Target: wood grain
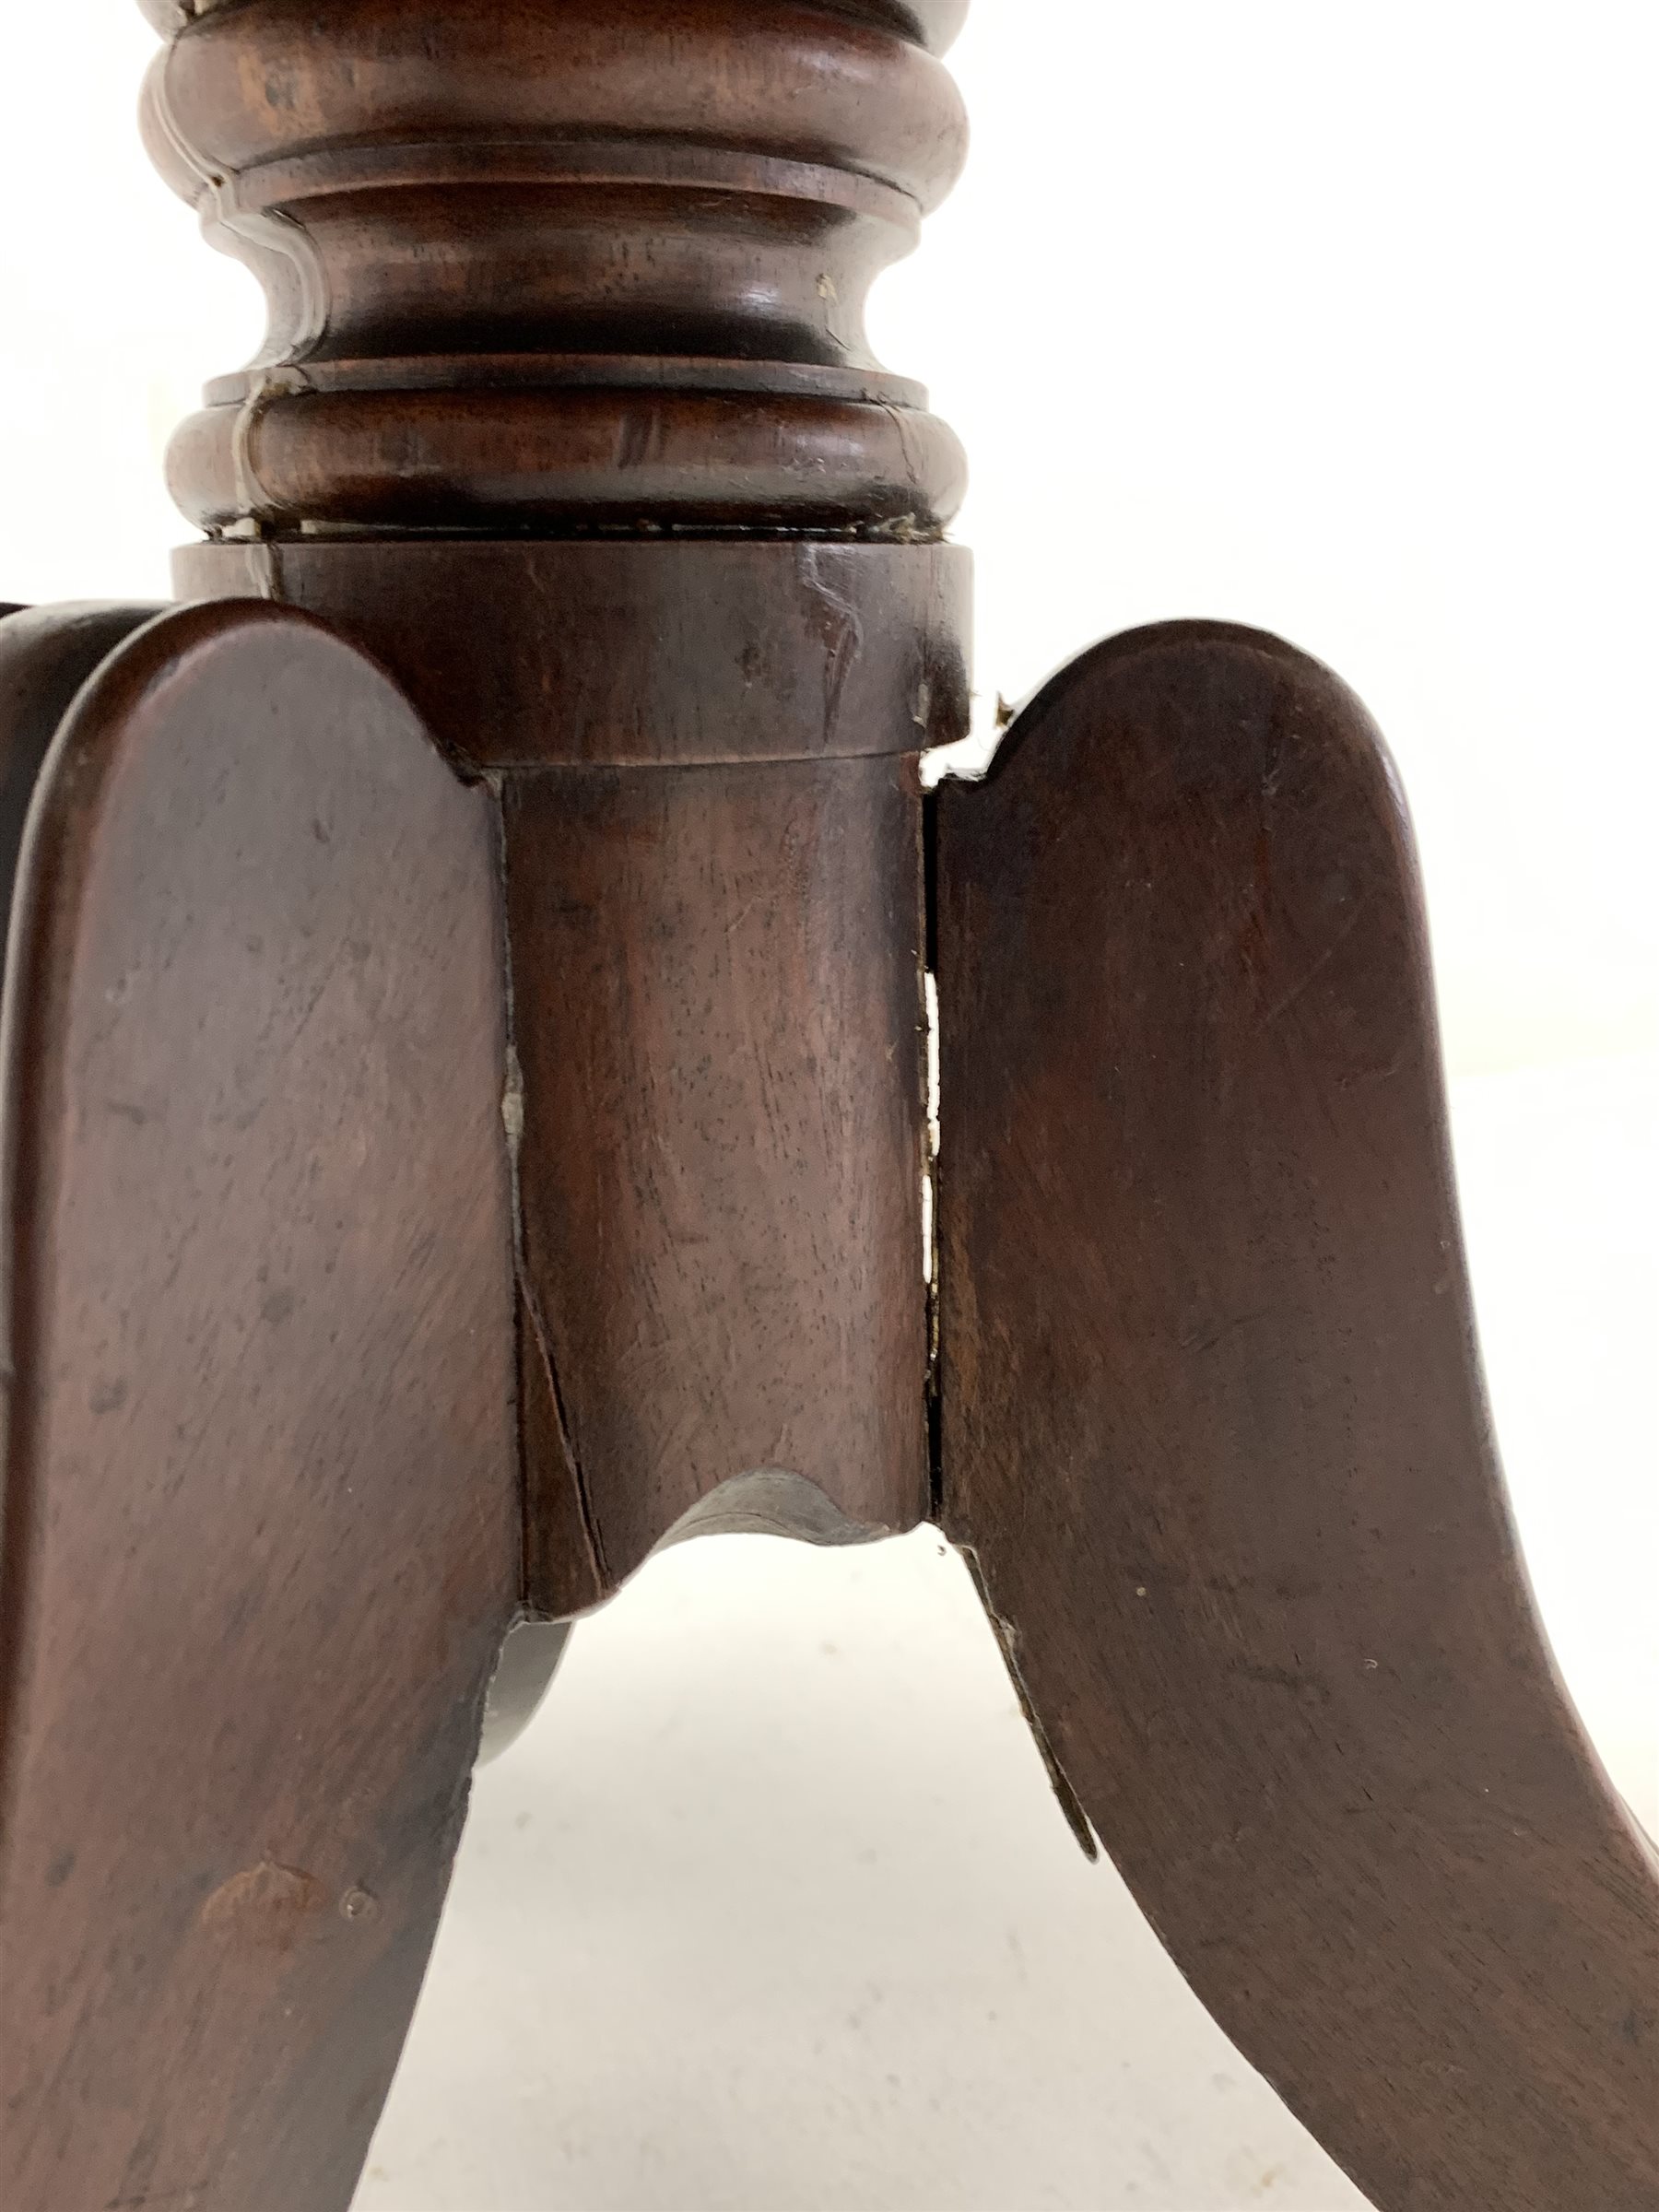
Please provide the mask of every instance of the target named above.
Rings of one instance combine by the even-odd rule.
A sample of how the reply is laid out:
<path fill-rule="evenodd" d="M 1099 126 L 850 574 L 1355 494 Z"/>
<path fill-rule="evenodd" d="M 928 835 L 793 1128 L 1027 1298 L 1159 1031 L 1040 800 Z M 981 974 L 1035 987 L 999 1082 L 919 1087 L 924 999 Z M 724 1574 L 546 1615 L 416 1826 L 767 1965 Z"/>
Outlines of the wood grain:
<path fill-rule="evenodd" d="M 504 797 L 515 1035 L 524 1088 L 520 1162 L 525 1411 L 539 1442 L 529 1450 L 531 1597 L 555 1614 L 606 1595 L 678 1520 L 730 1478 L 774 1471 L 806 1478 L 860 1531 L 912 1526 L 928 1512 L 925 1398 L 927 1362 L 921 1200 L 924 1157 L 921 799 L 913 759 L 871 759 L 739 768 L 584 771 L 510 779 Z"/>
<path fill-rule="evenodd" d="M 968 731 L 971 559 L 962 547 L 736 536 L 723 539 L 428 540 L 381 537 L 193 544 L 175 554 L 174 580 L 181 597 L 258 596 L 313 612 L 384 663 L 446 749 L 478 771 L 585 766 L 694 766 L 913 752 L 957 740 Z"/>
<path fill-rule="evenodd" d="M 459 784 L 384 677 L 307 619 L 266 607 L 183 609 L 141 629 L 82 689 L 47 759 L 23 852 L 5 994 L 6 1415 L 0 1719 L 0 1969 L 6 2018 L 0 2198 L 10 2212 L 164 2206 L 205 2212 L 325 2212 L 347 2206 L 423 1972 L 459 1831 L 487 1682 L 520 1588 L 500 908 L 488 800 Z"/>
<path fill-rule="evenodd" d="M 0 946 L 8 924 L 12 891 L 26 818 L 46 752 L 77 690 L 101 661 L 135 629 L 163 610 L 155 606 L 79 603 L 36 609 L 0 608 Z"/>
<path fill-rule="evenodd" d="M 1023 717 L 983 789 L 947 788 L 934 852 L 944 1018 L 937 1461 L 926 1451 L 927 1318 L 922 1283 L 924 810 L 914 756 L 961 734 L 966 713 L 965 568 L 939 542 L 964 485 L 952 433 L 871 353 L 863 300 L 960 168 L 961 102 L 942 65 L 958 0 L 142 0 L 166 36 L 144 101 L 157 165 L 224 246 L 254 270 L 270 309 L 267 344 L 179 433 L 171 478 L 213 540 L 179 567 L 185 593 L 236 604 L 183 611 L 127 636 L 124 614 L 0 622 L 0 878 L 27 830 L 0 1034 L 9 1378 L 0 1552 L 0 1947 L 7 2049 L 0 2201 L 6 2212 L 328 2212 L 346 2204 L 401 2039 L 442 1898 L 488 1677 L 525 1592 L 540 1615 L 580 1611 L 612 1590 L 655 1543 L 711 1525 L 782 1528 L 827 1541 L 906 1524 L 932 1503 L 971 1553 L 1064 1796 L 1094 1823 L 1188 1977 L 1238 2042 L 1386 2212 L 1659 2212 L 1659 1878 L 1556 1679 L 1506 1515 L 1459 1248 L 1410 836 L 1384 756 L 1361 711 L 1322 669 L 1256 634 L 1201 626 L 1142 632 L 1085 655 Z M 523 1715 L 562 1639 L 544 1619 L 519 1624 L 497 1682 L 501 1716 Z"/>
<path fill-rule="evenodd" d="M 879 367 L 864 331 L 864 299 L 876 274 L 914 245 L 921 217 L 948 191 L 966 152 L 962 103 L 939 56 L 962 10 L 880 0 L 495 0 L 486 8 L 414 0 L 364 0 L 329 10 L 310 0 L 246 0 L 177 22 L 148 76 L 143 114 L 150 155 L 218 243 L 253 267 L 270 301 L 269 338 L 251 370 L 218 380 L 172 442 L 169 476 L 184 512 L 213 533 L 292 535 L 317 530 L 772 525 L 913 537 L 937 535 L 962 498 L 962 450 L 915 384 Z"/>
<path fill-rule="evenodd" d="M 912 1524 L 927 1511 L 927 1338 L 921 1200 L 924 1157 L 923 877 L 918 750 L 966 729 L 969 558 L 959 547 L 785 540 L 414 544 L 402 539 L 191 547 L 176 564 L 182 590 L 220 594 L 259 586 L 303 604 L 382 658 L 445 744 L 500 785 L 504 830 L 518 1101 L 523 1389 L 530 1599 L 556 1616 L 594 1605 L 690 1513 L 785 1528 L 821 1541 Z"/>
<path fill-rule="evenodd" d="M 1075 661 L 1018 719 L 983 787 L 946 786 L 938 802 L 944 1526 L 972 1552 L 1018 1674 L 1060 1770 L 1198 1996 L 1382 2212 L 1652 2212 L 1659 2203 L 1659 1867 L 1582 1735 L 1537 1624 L 1502 1490 L 1481 1379 L 1448 1156 L 1427 949 L 1409 829 L 1389 760 L 1361 708 L 1324 669 L 1259 633 L 1191 623 L 1130 633 Z"/>

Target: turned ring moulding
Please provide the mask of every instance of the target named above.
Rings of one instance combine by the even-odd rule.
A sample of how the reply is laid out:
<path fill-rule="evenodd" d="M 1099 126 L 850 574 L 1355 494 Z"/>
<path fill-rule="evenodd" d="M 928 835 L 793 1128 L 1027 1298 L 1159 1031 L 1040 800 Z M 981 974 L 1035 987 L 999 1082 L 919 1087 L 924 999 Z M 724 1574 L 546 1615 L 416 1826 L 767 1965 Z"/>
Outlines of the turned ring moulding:
<path fill-rule="evenodd" d="M 675 12 L 637 0 L 514 0 L 442 14 L 418 1 L 223 0 L 206 7 L 147 6 L 170 41 L 150 68 L 142 112 L 150 156 L 215 242 L 253 269 L 269 303 L 269 335 L 250 369 L 215 381 L 172 442 L 169 481 L 182 510 L 211 535 L 287 535 L 392 529 L 568 534 L 622 528 L 776 529 L 926 540 L 943 533 L 965 488 L 962 450 L 918 385 L 876 362 L 864 332 L 864 300 L 875 275 L 914 247 L 921 219 L 951 188 L 966 154 L 966 117 L 941 56 L 966 11 L 959 6 L 692 0 Z"/>

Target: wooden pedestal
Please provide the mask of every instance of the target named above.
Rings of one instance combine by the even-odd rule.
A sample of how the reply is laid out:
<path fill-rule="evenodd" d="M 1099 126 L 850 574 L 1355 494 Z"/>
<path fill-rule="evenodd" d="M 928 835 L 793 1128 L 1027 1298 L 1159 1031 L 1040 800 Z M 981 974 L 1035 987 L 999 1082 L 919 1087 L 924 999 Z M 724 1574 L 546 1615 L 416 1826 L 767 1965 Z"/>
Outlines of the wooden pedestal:
<path fill-rule="evenodd" d="M 944 0 L 159 0 L 145 127 L 160 167 L 268 289 L 269 342 L 177 435 L 171 475 L 203 538 L 178 557 L 179 606 L 12 612 L 0 618 L 0 863 L 12 890 L 0 1047 L 7 1377 L 0 1636 L 0 1978 L 9 2030 L 0 2176 L 6 2212 L 342 2212 L 390 2078 L 436 1924 L 497 1662 L 499 1716 L 534 1701 L 559 1636 L 669 1537 L 733 1525 L 852 1542 L 932 1519 L 969 1552 L 1059 1795 L 1086 1846 L 1109 1850 L 1204 2002 L 1384 2212 L 1654 2212 L 1659 2206 L 1659 1867 L 1598 1769 L 1551 1667 L 1509 1524 L 1472 1341 L 1410 831 L 1380 738 L 1331 675 L 1270 637 L 1200 623 L 1140 631 L 1085 653 L 1016 722 L 987 781 L 924 796 L 918 758 L 967 726 L 968 559 L 944 539 L 963 484 L 957 441 L 864 342 L 862 294 L 952 182 L 965 147 Z M 925 983 L 940 1001 L 942 1154 L 927 1138 Z"/>

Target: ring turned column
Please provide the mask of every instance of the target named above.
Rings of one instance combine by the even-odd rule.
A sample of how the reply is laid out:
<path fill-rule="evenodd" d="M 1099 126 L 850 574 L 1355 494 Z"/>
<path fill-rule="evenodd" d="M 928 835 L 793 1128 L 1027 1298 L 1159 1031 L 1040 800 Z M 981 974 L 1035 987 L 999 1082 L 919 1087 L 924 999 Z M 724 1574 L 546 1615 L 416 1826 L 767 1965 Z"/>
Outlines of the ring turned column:
<path fill-rule="evenodd" d="M 206 538 L 177 558 L 186 597 L 257 594 L 313 611 L 379 656 L 460 766 L 500 793 L 514 1075 L 502 1105 L 518 1171 L 520 1390 L 530 1603 L 564 1616 L 603 1598 L 672 1527 L 738 1521 L 834 1539 L 912 1524 L 928 1511 L 923 838 L 916 754 L 965 729 L 968 559 L 941 539 L 964 487 L 961 451 L 917 386 L 876 363 L 862 327 L 865 292 L 955 180 L 966 146 L 961 104 L 940 58 L 964 10 L 894 0 L 507 0 L 486 8 L 423 0 L 249 0 L 149 12 L 171 35 L 146 88 L 146 136 L 160 170 L 266 288 L 270 333 L 253 365 L 213 383 L 170 453 L 173 492 Z"/>

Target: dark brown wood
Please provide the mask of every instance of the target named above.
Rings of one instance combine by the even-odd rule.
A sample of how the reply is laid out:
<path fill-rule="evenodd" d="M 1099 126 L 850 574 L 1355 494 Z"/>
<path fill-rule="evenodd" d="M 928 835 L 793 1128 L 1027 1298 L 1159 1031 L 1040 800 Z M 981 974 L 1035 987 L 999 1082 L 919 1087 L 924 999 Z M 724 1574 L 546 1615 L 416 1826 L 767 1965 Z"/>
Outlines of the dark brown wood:
<path fill-rule="evenodd" d="M 323 614 L 384 658 L 448 744 L 499 779 L 504 818 L 516 1078 L 530 1602 L 557 1616 L 601 1599 L 686 1517 L 733 1512 L 825 1542 L 912 1525 L 928 1512 L 926 1326 L 921 1195 L 924 1168 L 924 898 L 917 748 L 965 729 L 967 559 L 954 547 L 765 540 L 759 543 L 299 544 L 193 547 L 178 563 L 185 592 L 236 591 L 252 579 Z M 762 1499 L 747 1477 L 785 1476 Z"/>
<path fill-rule="evenodd" d="M 144 103 L 159 166 L 267 290 L 269 341 L 174 441 L 173 485 L 210 539 L 180 556 L 185 613 L 67 612 L 0 620 L 0 882 L 28 819 L 0 1028 L 10 1262 L 0 1647 L 0 1971 L 7 1999 L 3 2212 L 321 2212 L 346 2205 L 432 1938 L 492 1668 L 498 1736 L 532 1710 L 571 1615 L 605 1597 L 654 1545 L 717 1525 L 846 1541 L 936 1512 L 973 1559 L 1068 1809 L 1098 1827 L 1200 1995 L 1386 2212 L 1659 2212 L 1659 1877 L 1571 1717 L 1532 1613 L 1491 1449 L 1459 1254 L 1409 835 L 1373 732 L 1333 678 L 1270 639 L 1197 625 L 1136 635 L 1085 657 L 1022 720 L 988 784 L 938 801 L 936 916 L 944 1048 L 939 1359 L 923 1283 L 924 823 L 916 755 L 966 726 L 966 561 L 939 541 L 963 488 L 957 441 L 868 350 L 862 298 L 958 172 L 964 120 L 943 64 L 959 0 L 143 0 L 166 37 Z"/>
<path fill-rule="evenodd" d="M 101 661 L 138 626 L 163 611 L 159 606 L 89 603 L 39 609 L 0 609 L 0 943 L 3 947 L 25 820 L 47 749 L 79 688 Z"/>
<path fill-rule="evenodd" d="M 920 216 L 949 189 L 966 149 L 961 102 L 940 59 L 962 7 L 891 0 L 495 0 L 487 7 L 384 0 L 321 10 L 312 0 L 258 0 L 162 21 L 174 34 L 148 77 L 144 123 L 153 159 L 219 243 L 253 266 L 271 299 L 271 335 L 252 370 L 219 381 L 172 445 L 170 478 L 184 511 L 217 535 L 291 535 L 301 528 L 770 524 L 910 538 L 937 535 L 962 496 L 962 452 L 916 385 L 880 370 L 863 333 L 863 300 L 874 275 L 914 243 Z"/>
<path fill-rule="evenodd" d="M 22 2018 L 46 2021 L 6 2151 L 23 2206 L 176 2197 L 204 2212 L 304 2212 L 345 2202 L 394 2056 L 446 1875 L 490 1662 L 494 1721 L 522 1721 L 562 1641 L 545 1618 L 594 1603 L 656 1543 L 710 1526 L 767 1527 L 841 1542 L 927 1512 L 920 749 L 964 730 L 966 560 L 935 542 L 961 488 L 956 442 L 863 341 L 861 295 L 960 162 L 960 105 L 936 60 L 958 6 L 517 0 L 484 14 L 403 0 L 168 8 L 146 114 L 159 163 L 267 286 L 271 342 L 175 442 L 174 485 L 215 540 L 181 559 L 186 594 L 269 603 L 176 616 L 100 672 L 52 758 L 114 761 L 66 786 L 63 913 L 38 982 L 16 968 L 6 1006 L 44 1082 L 13 1065 L 18 1129 L 41 1134 L 15 1194 L 21 1421 L 11 1468 L 21 1588 L 4 1782 L 18 1812 L 0 1900 Z M 72 1404 L 136 1343 L 146 1368 L 110 1383 L 135 1512 L 113 1527 L 67 1495 Z M 420 759 L 424 826 L 382 794 L 375 841 L 348 739 L 367 684 L 379 741 Z M 379 676 L 283 606 L 319 614 L 391 668 L 473 790 L 463 792 Z M 135 973 L 100 1029 L 101 963 L 122 919 Z M 97 1054 L 146 1072 L 182 1063 L 164 1113 Z M 37 1918 L 27 1912 L 73 1829 L 89 1840 Z M 120 1251 L 92 1280 L 90 1209 Z M 109 1094 L 138 1114 L 107 1130 L 86 1100 Z"/>
<path fill-rule="evenodd" d="M 458 1838 L 487 1681 L 520 1592 L 500 897 L 489 800 L 460 785 L 384 677 L 312 622 L 274 608 L 229 606 L 174 612 L 120 646 L 80 692 L 43 768 L 22 855 L 5 996 L 6 1415 L 0 1717 L 0 1985 L 6 1992 L 0 2201 L 12 2212 L 161 2205 L 219 2212 L 322 2212 L 347 2205 L 414 2003 Z"/>
<path fill-rule="evenodd" d="M 522 1215 L 525 1396 L 557 1442 L 531 1457 L 531 1594 L 555 1613 L 607 1594 L 677 1521 L 728 1478 L 777 1470 L 809 1479 L 847 1520 L 872 1533 L 913 1525 L 928 1513 L 921 1191 L 924 1162 L 921 802 L 913 761 L 876 759 L 745 769 L 585 771 L 512 781 L 504 801 L 517 1049 L 523 1071 Z M 573 1490 L 582 1511 L 580 1544 L 551 1501 Z"/>
<path fill-rule="evenodd" d="M 175 555 L 174 578 L 181 597 L 260 596 L 316 614 L 384 663 L 445 747 L 477 771 L 575 767 L 680 766 L 837 759 L 918 752 L 967 734 L 971 561 L 964 547 L 771 537 L 661 538 L 514 540 L 318 539 L 194 543 Z"/>
<path fill-rule="evenodd" d="M 180 559 L 182 591 L 259 595 L 314 611 L 385 661 L 444 745 L 500 791 L 510 891 L 521 1248 L 522 1421 L 529 1475 L 528 1597 L 553 1614 L 591 1605 L 676 1528 L 736 1513 L 825 1539 L 913 1523 L 926 1509 L 927 1333 L 923 1273 L 922 863 L 917 752 L 966 729 L 966 559 L 935 543 L 960 492 L 960 452 L 915 387 L 879 370 L 862 334 L 863 292 L 952 182 L 964 150 L 961 104 L 939 60 L 961 7 L 797 0 L 520 0 L 485 13 L 378 0 L 324 18 L 297 0 L 263 0 L 184 24 L 151 74 L 147 129 L 159 166 L 267 286 L 273 335 L 254 371 L 219 384 L 173 449 L 174 487 L 214 539 Z M 477 532 L 417 543 L 409 529 Z"/>
<path fill-rule="evenodd" d="M 1130 633 L 1074 662 L 1018 719 L 983 787 L 946 786 L 938 803 L 944 1527 L 971 1553 L 1012 1663 L 1059 1771 L 1201 1999 L 1383 2212 L 1652 2212 L 1659 2203 L 1659 1865 L 1586 1745 L 1536 1621 L 1506 1507 L 1485 1404 L 1448 1159 L 1427 950 L 1409 830 L 1389 759 L 1361 708 L 1324 668 L 1260 633 L 1192 623 Z"/>

